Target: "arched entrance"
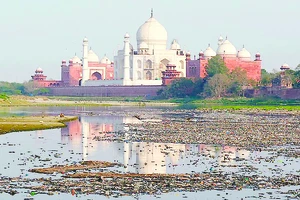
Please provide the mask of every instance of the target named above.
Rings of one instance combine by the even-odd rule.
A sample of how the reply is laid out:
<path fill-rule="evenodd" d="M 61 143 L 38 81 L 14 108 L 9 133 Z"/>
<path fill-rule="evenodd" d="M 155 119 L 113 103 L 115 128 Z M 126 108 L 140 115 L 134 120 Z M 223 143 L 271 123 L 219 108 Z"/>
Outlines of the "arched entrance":
<path fill-rule="evenodd" d="M 102 80 L 102 75 L 98 72 L 94 72 L 92 75 L 92 80 Z"/>
<path fill-rule="evenodd" d="M 146 80 L 152 80 L 152 73 L 149 71 L 147 71 L 146 76 Z"/>
<path fill-rule="evenodd" d="M 79 81 L 79 85 L 80 87 L 82 83 L 82 79 L 80 79 Z"/>

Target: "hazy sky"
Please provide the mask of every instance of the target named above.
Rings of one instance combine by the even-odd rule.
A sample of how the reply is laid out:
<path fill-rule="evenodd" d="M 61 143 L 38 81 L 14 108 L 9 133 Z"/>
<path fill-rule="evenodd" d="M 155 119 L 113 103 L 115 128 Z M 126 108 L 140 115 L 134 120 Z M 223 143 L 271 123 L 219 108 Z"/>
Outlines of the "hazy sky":
<path fill-rule="evenodd" d="M 128 31 L 132 45 L 136 48 L 136 41 L 135 36 L 138 29 L 150 16 L 150 9 L 154 8 L 154 16 L 168 31 L 169 45 L 173 39 L 177 39 L 184 50 L 189 50 L 192 54 L 197 54 L 201 50 L 205 50 L 209 42 L 215 51 L 217 47 L 217 40 L 220 35 L 227 37 L 235 45 L 238 50 L 244 45 L 251 53 L 253 58 L 257 51 L 261 52 L 262 67 L 270 71 L 275 68 L 279 69 L 281 65 L 286 62 L 293 68 L 300 63 L 300 0 L 184 0 L 91 0 L 1 0 L 0 22 L 1 26 L 0 35 L 1 39 L 0 58 L 1 66 L 0 81 L 21 82 L 29 80 L 37 67 L 41 67 L 49 79 L 60 79 L 60 66 L 63 59 L 69 60 L 75 53 L 82 58 L 82 39 L 86 36 L 89 40 L 89 44 L 100 58 L 105 54 L 112 60 L 114 52 L 123 45 L 123 35 Z"/>

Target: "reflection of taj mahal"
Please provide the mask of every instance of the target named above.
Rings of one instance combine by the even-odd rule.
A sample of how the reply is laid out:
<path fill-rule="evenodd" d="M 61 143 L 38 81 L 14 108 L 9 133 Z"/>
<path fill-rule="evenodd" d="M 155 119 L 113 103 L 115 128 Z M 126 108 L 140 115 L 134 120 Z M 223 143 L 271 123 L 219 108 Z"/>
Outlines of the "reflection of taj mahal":
<path fill-rule="evenodd" d="M 88 160 L 90 154 L 96 155 L 101 153 L 99 151 L 99 147 L 109 147 L 116 150 L 117 149 L 123 150 L 118 154 L 123 160 L 125 168 L 124 169 L 125 172 L 134 172 L 143 174 L 162 173 L 167 173 L 168 167 L 172 166 L 174 167 L 180 165 L 180 161 L 190 147 L 195 149 L 191 150 L 199 155 L 208 156 L 212 159 L 212 162 L 222 166 L 236 164 L 236 158 L 244 159 L 248 159 L 250 152 L 245 150 L 240 150 L 235 147 L 223 146 L 214 146 L 201 144 L 197 145 L 177 144 L 168 143 L 126 142 L 117 144 L 113 142 L 100 142 L 92 139 L 100 134 L 109 134 L 107 136 L 112 132 L 120 130 L 125 130 L 129 127 L 125 125 L 135 123 L 142 123 L 141 121 L 133 117 L 113 116 L 81 116 L 79 120 L 70 122 L 67 128 L 61 129 L 62 142 L 69 142 L 74 148 L 81 147 L 83 160 Z M 131 133 L 125 133 L 125 140 L 129 135 Z"/>

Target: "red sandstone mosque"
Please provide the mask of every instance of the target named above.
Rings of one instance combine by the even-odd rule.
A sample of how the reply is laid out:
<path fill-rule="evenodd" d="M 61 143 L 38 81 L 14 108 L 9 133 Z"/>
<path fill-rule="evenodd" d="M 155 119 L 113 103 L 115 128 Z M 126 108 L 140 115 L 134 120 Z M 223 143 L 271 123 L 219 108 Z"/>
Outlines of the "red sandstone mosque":
<path fill-rule="evenodd" d="M 34 82 L 35 86 L 40 87 L 61 87 L 76 86 L 80 86 L 81 84 L 83 68 L 82 67 L 82 60 L 76 55 L 68 61 L 68 64 L 65 59 L 62 61 L 61 68 L 61 80 L 46 80 L 47 76 L 43 75 L 43 70 L 40 68 L 36 69 L 35 74 L 31 77 Z M 94 52 L 91 48 L 88 52 L 88 70 L 89 80 L 110 80 L 114 79 L 114 64 L 109 58 L 105 56 L 100 60 L 98 56 Z M 87 42 L 87 38 L 83 39 Z"/>
<path fill-rule="evenodd" d="M 189 52 L 186 53 L 186 59 L 187 65 L 186 71 L 187 77 L 202 78 L 206 77 L 205 67 L 207 66 L 209 59 L 217 55 L 221 56 L 223 59 L 225 64 L 228 68 L 231 71 L 238 67 L 239 67 L 247 72 L 247 76 L 248 78 L 256 81 L 260 81 L 261 75 L 261 64 L 260 53 L 255 53 L 255 59 L 251 61 L 251 55 L 249 51 L 244 47 L 238 52 L 235 47 L 226 37 L 225 42 L 221 36 L 218 40 L 218 48 L 216 52 L 208 45 L 207 49 L 204 52 L 200 51 L 198 59 L 192 60 Z"/>

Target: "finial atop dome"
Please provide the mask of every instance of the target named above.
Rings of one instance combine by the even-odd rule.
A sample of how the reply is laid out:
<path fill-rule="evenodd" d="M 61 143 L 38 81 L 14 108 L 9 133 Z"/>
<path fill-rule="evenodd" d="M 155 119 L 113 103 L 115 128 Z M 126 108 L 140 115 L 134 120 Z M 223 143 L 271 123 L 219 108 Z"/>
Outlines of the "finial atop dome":
<path fill-rule="evenodd" d="M 151 8 L 151 18 L 153 18 L 153 8 Z"/>

